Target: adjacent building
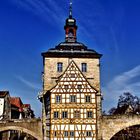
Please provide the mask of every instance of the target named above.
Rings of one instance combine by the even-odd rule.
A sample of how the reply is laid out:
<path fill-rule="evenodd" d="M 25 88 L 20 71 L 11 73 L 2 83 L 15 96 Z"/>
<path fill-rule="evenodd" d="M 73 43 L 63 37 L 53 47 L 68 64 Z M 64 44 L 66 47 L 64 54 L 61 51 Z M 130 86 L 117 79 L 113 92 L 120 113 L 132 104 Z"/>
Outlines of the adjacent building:
<path fill-rule="evenodd" d="M 11 111 L 10 96 L 9 91 L 0 91 L 0 120 L 6 119 L 10 119 L 11 117 Z"/>
<path fill-rule="evenodd" d="M 34 118 L 35 115 L 34 114 L 33 110 L 31 108 L 30 104 L 23 104 L 23 103 L 20 97 L 10 97 L 9 91 L 0 91 L 0 121 L 5 121 L 3 122 L 15 119 L 29 119 Z M 29 139 L 34 140 L 34 138 L 33 138 L 29 135 L 22 132 L 16 131 L 17 130 L 13 130 L 11 131 L 5 131 L 0 133 L 0 139 L 3 140 L 21 139 L 26 138 L 24 139 L 31 138 Z"/>
<path fill-rule="evenodd" d="M 34 118 L 35 115 L 34 114 L 33 110 L 31 108 L 30 104 L 23 104 L 23 103 L 20 97 L 10 97 L 9 91 L 0 91 L 0 120 L 4 120 L 17 119 L 32 118 Z"/>

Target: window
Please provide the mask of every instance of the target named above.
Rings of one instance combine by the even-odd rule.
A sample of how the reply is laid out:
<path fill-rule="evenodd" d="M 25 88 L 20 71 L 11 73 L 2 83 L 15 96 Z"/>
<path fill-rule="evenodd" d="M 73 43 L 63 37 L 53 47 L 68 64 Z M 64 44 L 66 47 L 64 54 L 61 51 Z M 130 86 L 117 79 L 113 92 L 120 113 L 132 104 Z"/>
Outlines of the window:
<path fill-rule="evenodd" d="M 64 87 L 66 90 L 70 87 L 68 85 L 64 85 Z"/>
<path fill-rule="evenodd" d="M 60 103 L 61 101 L 61 97 L 62 96 L 58 95 L 56 97 L 56 103 Z"/>
<path fill-rule="evenodd" d="M 86 95 L 85 98 L 85 102 L 87 103 L 91 102 L 91 99 L 90 95 Z"/>
<path fill-rule="evenodd" d="M 75 74 L 73 72 L 71 75 L 71 78 L 75 78 Z"/>
<path fill-rule="evenodd" d="M 74 131 L 70 131 L 70 137 L 74 137 L 75 133 L 74 135 Z"/>
<path fill-rule="evenodd" d="M 62 117 L 63 119 L 68 118 L 68 112 L 67 111 L 63 111 L 62 113 Z"/>
<path fill-rule="evenodd" d="M 57 134 L 57 131 L 54 131 L 54 135 L 56 138 Z"/>
<path fill-rule="evenodd" d="M 54 113 L 54 119 L 60 118 L 59 117 L 59 113 L 60 112 L 56 111 Z"/>
<path fill-rule="evenodd" d="M 87 63 L 83 63 L 82 62 L 81 67 L 82 72 L 87 72 Z"/>
<path fill-rule="evenodd" d="M 87 131 L 86 134 L 87 137 L 91 137 L 92 136 L 92 132 L 91 131 Z"/>
<path fill-rule="evenodd" d="M 57 62 L 57 72 L 62 72 L 63 70 L 63 63 L 59 62 L 58 64 Z"/>
<path fill-rule="evenodd" d="M 70 95 L 70 102 L 76 102 L 76 95 Z"/>
<path fill-rule="evenodd" d="M 80 111 L 74 111 L 74 118 L 80 118 Z"/>
<path fill-rule="evenodd" d="M 79 92 L 81 91 L 82 87 L 82 85 L 77 85 L 77 88 Z"/>
<path fill-rule="evenodd" d="M 88 111 L 87 114 L 87 118 L 93 118 L 93 112 L 92 111 Z"/>
<path fill-rule="evenodd" d="M 68 137 L 68 131 L 64 131 L 64 137 Z"/>

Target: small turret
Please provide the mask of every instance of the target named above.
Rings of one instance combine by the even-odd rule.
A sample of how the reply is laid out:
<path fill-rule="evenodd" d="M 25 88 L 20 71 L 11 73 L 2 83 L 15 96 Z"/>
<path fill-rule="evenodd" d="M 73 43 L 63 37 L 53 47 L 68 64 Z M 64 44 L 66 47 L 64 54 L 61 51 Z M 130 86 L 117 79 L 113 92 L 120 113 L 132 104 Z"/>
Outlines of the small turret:
<path fill-rule="evenodd" d="M 72 2 L 70 2 L 69 13 L 69 18 L 66 19 L 66 23 L 64 27 L 65 31 L 65 41 L 68 42 L 76 42 L 77 40 L 76 32 L 78 27 L 77 28 L 76 21 L 72 16 Z"/>

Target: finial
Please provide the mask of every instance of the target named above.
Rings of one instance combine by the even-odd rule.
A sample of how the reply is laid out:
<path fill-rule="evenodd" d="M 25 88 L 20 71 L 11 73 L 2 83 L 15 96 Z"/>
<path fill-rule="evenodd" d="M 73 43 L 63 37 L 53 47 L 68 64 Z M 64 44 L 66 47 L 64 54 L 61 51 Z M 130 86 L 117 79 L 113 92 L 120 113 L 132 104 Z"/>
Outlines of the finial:
<path fill-rule="evenodd" d="M 69 17 L 72 18 L 72 0 L 70 0 L 70 4 L 69 11 Z"/>

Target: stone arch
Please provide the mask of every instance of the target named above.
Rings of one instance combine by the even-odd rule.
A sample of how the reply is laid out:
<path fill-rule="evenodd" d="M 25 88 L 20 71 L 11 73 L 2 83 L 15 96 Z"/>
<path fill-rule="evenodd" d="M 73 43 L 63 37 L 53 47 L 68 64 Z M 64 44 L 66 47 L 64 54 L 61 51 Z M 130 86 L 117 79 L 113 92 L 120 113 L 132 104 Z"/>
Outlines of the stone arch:
<path fill-rule="evenodd" d="M 137 125 L 133 125 L 126 127 L 125 127 L 119 131 L 114 134 L 110 139 L 111 140 L 115 135 L 119 133 L 123 130 L 127 128 L 136 127 L 134 126 L 139 126 L 140 128 L 140 124 L 135 124 Z"/>
<path fill-rule="evenodd" d="M 15 126 L 6 126 L 4 127 L 0 127 L 0 132 L 11 130 L 23 131 L 24 132 L 31 135 L 32 136 L 38 140 L 41 140 L 41 138 L 34 132 L 30 130 L 23 127 Z"/>
<path fill-rule="evenodd" d="M 136 125 L 140 125 L 140 115 L 120 115 L 116 116 L 106 116 L 103 118 L 102 127 L 102 136 L 103 140 L 109 140 L 116 134 L 120 131 L 128 127 L 134 126 Z"/>
<path fill-rule="evenodd" d="M 123 125 L 119 127 L 117 124 L 113 126 L 118 126 L 118 130 L 117 128 L 113 130 L 111 136 L 110 134 L 110 139 L 116 134 L 122 130 L 126 128 L 131 127 L 136 125 L 140 125 L 140 119 L 138 124 L 138 121 L 137 123 L 135 122 L 133 123 L 134 120 L 131 120 L 133 121 L 126 123 L 128 124 L 123 124 Z"/>

